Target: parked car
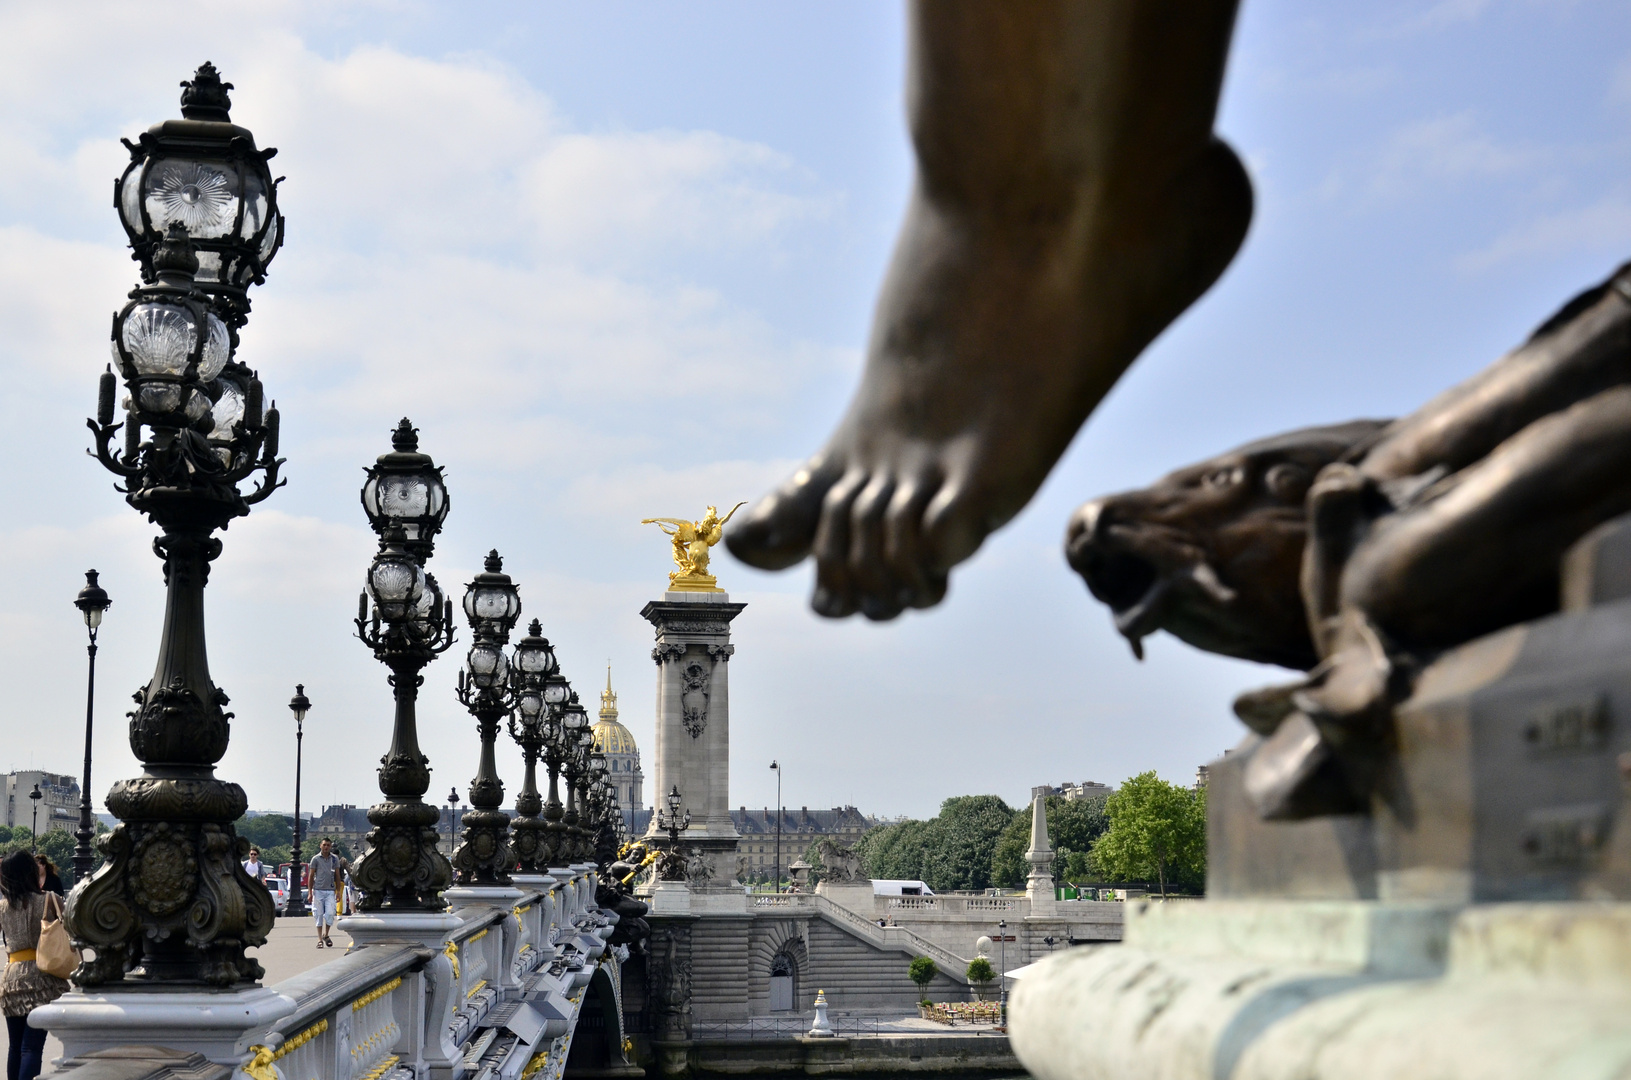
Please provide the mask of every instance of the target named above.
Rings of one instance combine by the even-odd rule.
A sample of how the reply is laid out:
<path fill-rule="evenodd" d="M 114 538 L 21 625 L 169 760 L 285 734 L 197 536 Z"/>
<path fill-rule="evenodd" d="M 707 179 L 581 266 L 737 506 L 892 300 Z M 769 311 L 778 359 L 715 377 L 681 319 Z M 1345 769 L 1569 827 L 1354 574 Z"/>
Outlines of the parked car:
<path fill-rule="evenodd" d="M 283 879 L 269 875 L 263 882 L 271 895 L 277 915 L 281 916 L 285 914 L 289 896 L 287 883 Z"/>

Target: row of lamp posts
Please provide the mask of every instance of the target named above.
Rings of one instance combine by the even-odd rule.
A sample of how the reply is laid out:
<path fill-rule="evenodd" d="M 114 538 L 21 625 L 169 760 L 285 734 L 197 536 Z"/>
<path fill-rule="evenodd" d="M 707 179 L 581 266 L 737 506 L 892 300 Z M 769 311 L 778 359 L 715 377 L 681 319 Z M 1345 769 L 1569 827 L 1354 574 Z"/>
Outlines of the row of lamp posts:
<path fill-rule="evenodd" d="M 509 640 L 522 611 L 519 589 L 494 550 L 466 589 L 462 605 L 472 638 L 457 684 L 457 698 L 476 719 L 480 756 L 460 839 L 449 860 L 438 851 L 435 826 L 440 810 L 422 801 L 429 786 L 428 760 L 418 748 L 415 706 L 422 668 L 454 643 L 453 607 L 425 567 L 450 504 L 441 468 L 418 448 L 418 432 L 405 417 L 392 435 L 393 448 L 370 468 L 362 492 L 363 507 L 381 542 L 359 601 L 357 634 L 390 669 L 397 705 L 393 742 L 380 767 L 380 787 L 387 800 L 369 810 L 371 848 L 355 872 L 364 910 L 441 910 L 441 892 L 453 882 L 476 887 L 509 885 L 512 869 L 531 874 L 574 862 L 610 863 L 621 835 L 622 821 L 603 755 L 595 751 L 588 715 L 565 677 L 537 619 L 511 650 Z M 522 750 L 526 770 L 513 821 L 502 809 L 504 788 L 496 770 L 496 742 L 505 726 Z M 542 757 L 549 776 L 548 800 L 537 789 L 537 764 Z M 449 797 L 450 814 L 459 801 L 456 789 Z"/>
<path fill-rule="evenodd" d="M 235 359 L 250 310 L 249 288 L 262 282 L 285 234 L 267 150 L 230 119 L 230 84 L 207 62 L 183 85 L 182 118 L 155 125 L 134 142 L 114 200 L 142 278 L 112 323 L 112 363 L 100 378 L 92 454 L 121 481 L 127 502 L 160 528 L 153 548 L 164 564 L 166 604 L 155 674 L 136 697 L 128 732 L 143 775 L 111 785 L 106 804 L 119 823 L 101 842 L 104 859 L 93 871 L 89 749 L 97 628 L 109 602 L 92 571 L 78 601 L 90 634 L 86 758 L 75 866 L 81 877 L 65 908 L 71 932 L 92 954 L 73 974 L 81 987 L 197 983 L 225 989 L 258 982 L 264 970 L 245 950 L 265 943 L 275 915 L 270 894 L 239 864 L 248 847 L 233 828 L 248 806 L 242 788 L 213 775 L 230 739 L 229 700 L 208 672 L 203 598 L 211 564 L 223 549 L 215 534 L 279 488 L 279 410 L 267 406 L 259 375 Z M 369 810 L 371 847 L 355 871 L 364 910 L 441 911 L 455 871 L 463 884 L 505 883 L 512 866 L 535 871 L 572 862 L 609 862 L 623 826 L 602 759 L 593 753 L 588 721 L 535 620 L 511 659 L 504 650 L 520 610 L 519 594 L 495 553 L 468 589 L 464 605 L 474 639 L 457 693 L 476 718 L 483 749 L 462 840 L 450 863 L 436 848 L 439 807 L 424 803 L 430 764 L 418 745 L 414 707 L 424 667 L 455 642 L 452 607 L 425 566 L 449 506 L 440 468 L 418 450 L 416 431 L 405 419 L 393 435 L 393 449 L 369 469 L 361 500 L 380 541 L 356 622 L 358 635 L 389 669 L 396 705 L 391 744 L 378 769 L 384 801 Z M 513 842 L 494 762 L 496 734 L 505 717 L 527 760 Z M 549 800 L 544 803 L 534 781 L 540 755 L 549 771 Z M 296 694 L 297 752 L 308 702 L 301 687 Z"/>

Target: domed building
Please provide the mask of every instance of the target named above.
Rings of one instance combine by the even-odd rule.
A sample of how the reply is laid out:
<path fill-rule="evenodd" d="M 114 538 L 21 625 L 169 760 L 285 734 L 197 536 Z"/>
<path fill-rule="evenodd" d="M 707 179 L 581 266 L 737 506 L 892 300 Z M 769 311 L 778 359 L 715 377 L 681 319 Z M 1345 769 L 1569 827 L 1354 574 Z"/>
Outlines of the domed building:
<path fill-rule="evenodd" d="M 638 811 L 642 809 L 643 773 L 641 769 L 639 752 L 632 734 L 618 719 L 617 699 L 611 685 L 610 669 L 608 665 L 607 685 L 601 696 L 601 706 L 597 723 L 593 727 L 594 749 L 605 756 L 609 773 L 609 780 L 615 789 L 620 809 Z"/>

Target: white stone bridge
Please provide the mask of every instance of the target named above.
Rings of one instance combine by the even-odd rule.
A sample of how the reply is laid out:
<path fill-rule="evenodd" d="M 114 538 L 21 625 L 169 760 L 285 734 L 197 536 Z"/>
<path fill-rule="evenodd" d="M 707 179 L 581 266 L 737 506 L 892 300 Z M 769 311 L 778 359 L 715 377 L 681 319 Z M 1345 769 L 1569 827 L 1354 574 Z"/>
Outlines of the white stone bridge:
<path fill-rule="evenodd" d="M 247 995 L 200 992 L 73 992 L 35 1012 L 33 1022 L 60 1038 L 65 1054 L 53 1076 L 84 1080 L 517 1080 L 559 1080 L 569 1063 L 597 1076 L 644 1075 L 629 1059 L 623 1008 L 623 969 L 628 947 L 608 945 L 619 917 L 594 905 L 597 877 L 594 866 L 574 866 L 531 877 L 518 875 L 513 889 L 449 889 L 450 910 L 444 914 L 353 915 L 338 924 L 356 943 L 346 953 L 307 972 Z"/>

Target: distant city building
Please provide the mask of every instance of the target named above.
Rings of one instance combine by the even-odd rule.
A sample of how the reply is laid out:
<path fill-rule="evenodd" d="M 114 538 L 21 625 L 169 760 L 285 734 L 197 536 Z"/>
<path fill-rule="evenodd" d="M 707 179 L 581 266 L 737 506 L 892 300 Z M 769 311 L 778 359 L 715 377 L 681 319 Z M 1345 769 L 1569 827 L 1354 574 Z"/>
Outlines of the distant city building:
<path fill-rule="evenodd" d="M 830 809 L 786 808 L 782 819 L 781 864 L 783 871 L 811 845 L 827 839 L 848 847 L 883 820 L 864 815 L 853 806 L 842 806 Z M 742 807 L 729 814 L 741 838 L 736 849 L 748 878 L 768 877 L 774 869 L 776 845 L 776 815 L 768 807 L 755 811 Z M 649 809 L 634 811 L 624 810 L 624 819 L 630 835 L 642 835 L 649 825 L 653 811 Z"/>
<path fill-rule="evenodd" d="M 315 821 L 308 824 L 302 831 L 302 858 L 316 854 L 317 846 L 325 837 L 337 843 L 344 842 L 346 849 L 358 857 L 366 848 L 365 838 L 371 827 L 367 819 L 367 808 L 359 808 L 351 803 L 324 807 Z"/>
<path fill-rule="evenodd" d="M 34 806 L 29 797 L 35 785 L 39 785 L 42 795 L 38 809 L 38 831 L 43 834 L 53 828 L 62 828 L 70 832 L 78 828 L 81 793 L 77 777 L 34 770 L 24 770 L 3 774 L 5 802 L 4 823 L 9 827 L 31 827 L 34 819 Z"/>
<path fill-rule="evenodd" d="M 1085 781 L 1074 784 L 1068 781 L 1049 789 L 1049 794 L 1071 801 L 1103 797 L 1115 793 L 1116 787 L 1092 781 Z"/>
<path fill-rule="evenodd" d="M 605 756 L 610 782 L 615 790 L 618 803 L 625 811 L 641 811 L 643 802 L 643 774 L 640 763 L 640 754 L 632 734 L 618 720 L 617 697 L 612 689 L 610 670 L 608 665 L 606 690 L 602 691 L 598 722 L 593 726 L 594 748 Z"/>

